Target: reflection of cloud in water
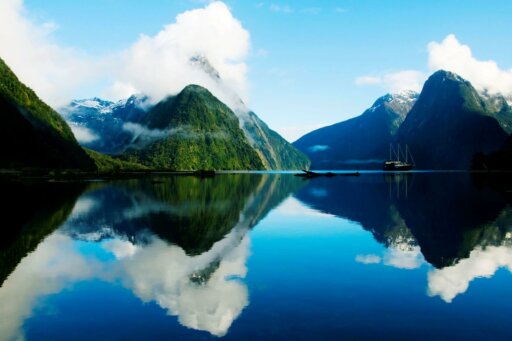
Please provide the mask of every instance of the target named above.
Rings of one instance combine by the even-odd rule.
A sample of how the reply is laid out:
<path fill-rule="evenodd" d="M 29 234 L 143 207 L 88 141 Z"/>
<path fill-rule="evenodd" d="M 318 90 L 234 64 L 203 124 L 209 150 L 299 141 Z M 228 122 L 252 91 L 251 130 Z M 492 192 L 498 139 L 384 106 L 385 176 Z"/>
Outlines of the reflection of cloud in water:
<path fill-rule="evenodd" d="M 381 257 L 377 255 L 371 254 L 367 254 L 369 255 L 357 255 L 355 259 L 357 263 L 358 262 L 364 264 L 379 264 L 381 261 Z"/>
<path fill-rule="evenodd" d="M 335 217 L 333 215 L 324 213 L 311 208 L 292 196 L 291 196 L 284 200 L 282 204 L 277 207 L 274 211 L 281 214 L 291 216 L 309 216 L 329 218 Z"/>
<path fill-rule="evenodd" d="M 499 268 L 505 267 L 512 271 L 512 248 L 509 246 L 489 246 L 484 249 L 478 248 L 471 252 L 469 258 L 461 260 L 455 265 L 430 271 L 428 275 L 428 292 L 429 296 L 439 296 L 445 301 L 449 303 L 458 295 L 464 293 L 468 288 L 470 282 L 476 278 L 489 278 L 493 276 Z"/>
<path fill-rule="evenodd" d="M 9 276 L 0 289 L 0 334 L 3 339 L 23 339 L 21 328 L 25 319 L 29 318 L 40 297 L 59 292 L 68 285 L 76 281 L 85 279 L 91 276 L 98 263 L 87 260 L 80 255 L 76 249 L 73 241 L 70 237 L 59 234 L 54 234 L 41 243 L 34 252 L 22 260 L 14 272 Z"/>
<path fill-rule="evenodd" d="M 245 263 L 249 253 L 249 240 L 246 236 L 239 245 L 233 248 L 228 246 L 229 238 L 216 243 L 210 251 L 201 255 L 193 257 L 188 256 L 182 249 L 176 246 L 169 246 L 160 240 L 155 240 L 148 246 L 137 250 L 132 256 L 121 259 L 118 265 L 121 269 L 123 283 L 145 302 L 154 301 L 163 308 L 167 310 L 169 314 L 177 316 L 181 324 L 190 328 L 207 331 L 214 335 L 219 336 L 225 335 L 232 323 L 248 303 L 248 292 L 246 286 L 238 280 L 229 279 L 235 277 L 245 277 L 247 271 Z M 193 275 L 210 267 L 220 260 L 217 268 L 211 274 L 207 274 L 204 283 L 199 284 L 192 280 Z"/>
<path fill-rule="evenodd" d="M 244 236 L 246 232 L 246 228 L 234 228 L 225 238 L 215 243 L 209 251 L 197 256 L 188 256 L 183 249 L 177 246 L 170 246 L 158 239 L 154 239 L 148 246 L 138 249 L 133 255 L 120 259 L 118 264 L 123 282 L 139 297 L 145 302 L 155 301 L 171 315 L 177 316 L 181 324 L 190 328 L 207 331 L 216 336 L 222 336 L 227 332 L 232 323 L 239 315 L 248 302 L 248 292 L 246 287 L 241 281 L 229 279 L 235 277 L 244 278 L 248 269 L 245 265 L 249 252 L 249 238 Z M 191 279 L 198 274 L 205 271 L 213 266 L 213 272 L 205 275 L 204 283 L 199 284 Z M 126 249 L 128 245 L 124 244 Z"/>
<path fill-rule="evenodd" d="M 315 188 L 311 188 L 309 192 L 310 192 L 310 194 L 314 196 L 319 198 L 323 197 L 327 197 L 328 196 L 328 192 L 327 189 L 323 188 L 319 188 L 313 187 Z"/>
<path fill-rule="evenodd" d="M 413 247 L 402 248 L 396 247 L 392 247 L 387 250 L 384 256 L 384 264 L 397 268 L 402 269 L 415 269 L 420 267 L 424 261 L 423 255 L 421 253 L 419 246 L 411 246 Z"/>
<path fill-rule="evenodd" d="M 127 257 L 132 256 L 141 248 L 128 241 L 119 239 L 111 239 L 102 243 L 103 248 L 111 253 L 118 259 L 126 258 Z"/>
<path fill-rule="evenodd" d="M 377 264 L 382 263 L 385 265 L 401 269 L 415 269 L 420 267 L 424 263 L 424 259 L 418 246 L 414 246 L 400 247 L 399 245 L 395 245 L 385 250 L 383 257 L 373 254 L 364 255 L 362 254 L 356 256 L 355 261 L 364 264 Z"/>
<path fill-rule="evenodd" d="M 21 330 L 24 320 L 30 317 L 40 298 L 60 291 L 74 282 L 97 278 L 109 281 L 119 280 L 144 302 L 154 301 L 171 315 L 177 316 L 180 323 L 190 328 L 207 331 L 214 335 L 219 336 L 225 335 L 231 325 L 248 303 L 248 289 L 238 278 L 246 277 L 247 269 L 245 264 L 249 254 L 250 239 L 245 236 L 246 228 L 234 228 L 225 238 L 215 243 L 209 251 L 198 256 L 188 256 L 183 249 L 175 245 L 169 245 L 156 237 L 150 238 L 148 245 L 140 246 L 119 238 L 105 240 L 99 244 L 105 250 L 113 254 L 118 261 L 114 262 L 95 259 L 93 254 L 83 255 L 71 237 L 56 232 L 40 244 L 35 251 L 22 260 L 0 289 L 0 335 L 9 339 L 18 339 L 23 338 Z"/>
<path fill-rule="evenodd" d="M 77 200 L 71 213 L 70 216 L 77 217 L 89 213 L 92 209 L 96 207 L 98 203 L 97 202 L 93 197 L 88 196 L 84 196 Z"/>

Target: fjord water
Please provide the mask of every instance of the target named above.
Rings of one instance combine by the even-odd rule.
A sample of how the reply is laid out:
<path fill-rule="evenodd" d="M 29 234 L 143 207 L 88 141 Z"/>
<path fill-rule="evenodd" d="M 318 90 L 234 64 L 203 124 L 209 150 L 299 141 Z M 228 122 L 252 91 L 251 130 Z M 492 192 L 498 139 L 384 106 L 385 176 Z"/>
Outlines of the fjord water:
<path fill-rule="evenodd" d="M 371 339 L 510 339 L 509 318 L 512 314 L 512 215 L 510 190 L 497 176 L 480 176 L 462 173 L 367 174 L 305 180 L 289 174 L 222 174 L 212 178 L 166 176 L 134 180 L 86 183 L 46 182 L 2 182 L 2 238 L 0 246 L 0 340 L 112 339 Z"/>

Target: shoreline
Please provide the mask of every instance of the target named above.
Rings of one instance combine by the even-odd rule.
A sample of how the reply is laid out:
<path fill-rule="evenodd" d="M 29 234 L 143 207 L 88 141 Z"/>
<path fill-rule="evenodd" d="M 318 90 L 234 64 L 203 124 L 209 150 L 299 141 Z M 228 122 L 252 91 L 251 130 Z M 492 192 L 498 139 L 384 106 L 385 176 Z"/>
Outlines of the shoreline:
<path fill-rule="evenodd" d="M 93 172 L 89 172 L 73 170 L 16 170 L 0 169 L 0 180 L 12 180 L 21 179 L 28 180 L 32 179 L 37 180 L 73 180 L 80 181 L 103 180 L 119 180 L 147 178 L 155 176 L 192 176 L 200 178 L 211 178 L 218 175 L 237 174 L 283 174 L 292 175 L 301 174 L 302 170 L 214 170 L 180 171 L 164 170 L 122 171 L 110 173 Z M 402 171 L 364 170 L 314 170 L 314 172 L 319 174 L 330 173 L 337 175 L 343 175 L 357 172 L 361 175 L 384 174 L 395 175 L 418 174 L 425 174 L 460 173 L 480 175 L 491 175 L 510 174 L 512 171 L 508 170 L 491 170 L 487 171 L 475 170 L 424 170 Z"/>

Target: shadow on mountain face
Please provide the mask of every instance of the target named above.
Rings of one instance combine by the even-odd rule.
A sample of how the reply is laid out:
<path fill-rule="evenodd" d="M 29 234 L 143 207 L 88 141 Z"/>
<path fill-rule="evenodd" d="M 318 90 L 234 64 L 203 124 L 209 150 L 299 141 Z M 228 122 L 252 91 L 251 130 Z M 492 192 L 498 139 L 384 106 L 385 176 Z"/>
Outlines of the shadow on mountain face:
<path fill-rule="evenodd" d="M 311 181 L 295 195 L 298 199 L 315 209 L 360 223 L 363 228 L 371 232 L 376 240 L 388 247 L 412 235 L 414 241 L 420 248 L 425 260 L 437 268 L 441 268 L 457 263 L 461 258 L 466 258 L 475 247 L 500 244 L 512 222 L 512 215 L 509 211 L 507 197 L 501 192 L 476 182 L 468 173 L 430 173 L 428 174 L 410 174 L 394 175 L 370 174 L 355 178 L 341 177 L 329 179 L 324 178 Z"/>
<path fill-rule="evenodd" d="M 22 258 L 35 249 L 40 242 L 64 223 L 71 212 L 79 195 L 84 191 L 86 184 L 82 183 L 56 183 L 38 182 L 30 183 L 22 182 L 0 181 L 2 204 L 1 210 L 2 222 L 1 226 L 2 237 L 0 241 L 0 286 L 13 270 Z"/>
<path fill-rule="evenodd" d="M 289 175 L 249 174 L 230 174 L 205 179 L 177 176 L 127 181 L 96 185 L 80 198 L 78 204 L 89 207 L 88 211 L 72 217 L 65 228 L 66 232 L 74 237 L 89 240 L 98 240 L 118 236 L 122 236 L 134 242 L 145 243 L 148 237 L 154 234 L 168 242 L 182 247 L 188 255 L 199 255 L 209 250 L 213 244 L 220 240 L 234 228 L 249 229 L 255 225 L 273 208 L 303 184 L 301 180 Z"/>

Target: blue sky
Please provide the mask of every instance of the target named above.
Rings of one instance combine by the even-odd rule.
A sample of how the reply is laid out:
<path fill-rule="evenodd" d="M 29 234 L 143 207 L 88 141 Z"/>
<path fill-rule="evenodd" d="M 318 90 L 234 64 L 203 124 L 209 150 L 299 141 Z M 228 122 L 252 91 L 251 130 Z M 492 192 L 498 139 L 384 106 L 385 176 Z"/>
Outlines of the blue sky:
<path fill-rule="evenodd" d="M 316 127 L 337 122 L 359 114 L 378 97 L 393 89 L 391 85 L 381 81 L 355 81 L 361 77 L 382 77 L 405 70 L 414 70 L 425 77 L 434 69 L 429 64 L 429 51 L 427 47 L 430 42 L 441 42 L 450 34 L 454 34 L 458 42 L 469 46 L 475 60 L 494 60 L 502 72 L 512 69 L 512 45 L 509 38 L 512 1 L 442 0 L 422 1 L 343 0 L 257 1 L 225 0 L 232 14 L 250 34 L 250 51 L 244 61 L 247 67 L 248 98 L 251 108 L 273 128 L 291 140 Z M 128 48 L 143 34 L 154 37 L 165 25 L 175 22 L 175 16 L 184 11 L 207 6 L 209 2 L 198 0 L 154 0 L 145 2 L 133 0 L 97 0 L 79 1 L 57 0 L 25 0 L 25 17 L 36 23 L 52 23 L 51 41 L 89 56 L 107 56 Z M 103 83 L 97 81 L 78 93 L 76 97 L 100 95 Z"/>

